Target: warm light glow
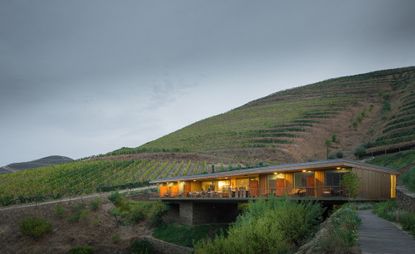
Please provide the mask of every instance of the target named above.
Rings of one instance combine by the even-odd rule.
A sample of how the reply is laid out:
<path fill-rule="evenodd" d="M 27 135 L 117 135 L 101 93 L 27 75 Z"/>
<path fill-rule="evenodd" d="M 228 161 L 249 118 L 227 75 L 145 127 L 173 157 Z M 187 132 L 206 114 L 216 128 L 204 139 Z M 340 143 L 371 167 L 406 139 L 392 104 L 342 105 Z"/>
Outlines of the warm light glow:
<path fill-rule="evenodd" d="M 337 170 L 340 170 L 342 168 L 340 167 L 336 167 Z"/>
<path fill-rule="evenodd" d="M 282 173 L 279 174 L 278 173 L 276 178 L 279 179 L 285 179 L 285 175 Z"/>
<path fill-rule="evenodd" d="M 192 180 L 195 182 L 196 182 L 196 180 Z"/>
<path fill-rule="evenodd" d="M 396 198 L 396 175 L 390 175 L 390 184 L 391 190 L 390 193 L 391 191 L 390 195 L 391 193 L 391 198 Z"/>
<path fill-rule="evenodd" d="M 219 189 L 220 189 L 224 188 L 222 187 L 228 184 L 227 181 L 218 181 L 218 185 Z"/>
<path fill-rule="evenodd" d="M 302 170 L 303 173 L 304 171 L 304 173 L 308 171 L 306 170 Z"/>

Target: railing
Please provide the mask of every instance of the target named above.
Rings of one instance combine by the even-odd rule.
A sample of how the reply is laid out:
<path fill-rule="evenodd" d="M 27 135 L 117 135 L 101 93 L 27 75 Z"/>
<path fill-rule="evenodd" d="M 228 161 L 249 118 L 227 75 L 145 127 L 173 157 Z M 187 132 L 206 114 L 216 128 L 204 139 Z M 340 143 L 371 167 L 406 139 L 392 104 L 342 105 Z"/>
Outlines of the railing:
<path fill-rule="evenodd" d="M 271 195 L 278 196 L 301 197 L 345 197 L 344 189 L 339 186 L 324 186 L 322 187 L 311 187 L 285 188 L 281 188 L 271 189 L 269 193 L 262 193 L 261 196 L 267 196 Z M 191 192 L 174 194 L 170 192 L 165 193 L 161 198 L 247 198 L 258 197 L 251 195 L 251 191 L 241 188 L 239 189 L 235 189 L 223 191 L 195 191 Z"/>
<path fill-rule="evenodd" d="M 277 188 L 273 194 L 277 196 L 293 196 L 304 197 L 308 196 L 323 197 L 341 197 L 345 196 L 344 194 L 344 190 L 342 187 L 338 186 L 323 186 L 321 187 L 301 187 L 288 189 L 286 188 Z"/>

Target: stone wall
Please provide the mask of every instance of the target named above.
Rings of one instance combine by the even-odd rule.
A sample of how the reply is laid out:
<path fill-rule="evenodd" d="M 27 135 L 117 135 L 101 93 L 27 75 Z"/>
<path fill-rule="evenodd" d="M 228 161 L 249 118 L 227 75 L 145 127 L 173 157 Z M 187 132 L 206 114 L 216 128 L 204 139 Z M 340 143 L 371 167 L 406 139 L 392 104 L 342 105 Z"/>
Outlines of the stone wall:
<path fill-rule="evenodd" d="M 403 209 L 408 211 L 415 212 L 415 193 L 410 192 L 406 187 L 402 186 L 398 186 L 397 189 L 397 203 L 399 208 Z"/>
<path fill-rule="evenodd" d="M 145 236 L 144 239 L 150 242 L 157 253 L 166 254 L 189 254 L 193 253 L 193 249 L 191 248 L 178 245 L 157 239 L 150 236 Z"/>

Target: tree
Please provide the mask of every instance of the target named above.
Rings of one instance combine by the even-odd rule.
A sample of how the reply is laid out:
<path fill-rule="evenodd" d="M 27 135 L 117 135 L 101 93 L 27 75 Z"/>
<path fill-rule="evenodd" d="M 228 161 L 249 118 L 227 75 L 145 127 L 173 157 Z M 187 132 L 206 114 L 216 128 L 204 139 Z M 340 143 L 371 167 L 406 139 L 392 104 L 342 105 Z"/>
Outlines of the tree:
<path fill-rule="evenodd" d="M 341 185 L 345 191 L 347 196 L 350 198 L 356 198 L 358 194 L 359 188 L 359 184 L 360 180 L 356 173 L 350 172 L 343 175 L 341 181 Z"/>
<path fill-rule="evenodd" d="M 326 149 L 326 158 L 329 159 L 329 147 L 331 146 L 332 142 L 332 140 L 328 139 L 325 141 Z"/>

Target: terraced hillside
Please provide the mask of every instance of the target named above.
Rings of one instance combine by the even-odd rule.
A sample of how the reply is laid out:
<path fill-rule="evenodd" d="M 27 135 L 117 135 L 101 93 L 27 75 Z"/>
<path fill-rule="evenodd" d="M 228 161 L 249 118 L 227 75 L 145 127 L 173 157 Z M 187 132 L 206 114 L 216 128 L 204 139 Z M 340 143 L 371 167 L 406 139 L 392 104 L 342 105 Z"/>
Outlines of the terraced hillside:
<path fill-rule="evenodd" d="M 102 156 L 95 156 L 79 161 L 9 174 L 0 174 L 0 205 L 5 205 L 50 199 L 139 186 L 152 179 L 209 172 L 214 164 L 216 170 L 232 170 L 247 166 L 282 163 L 300 162 L 337 157 L 353 158 L 357 157 L 366 158 L 373 155 L 378 157 L 373 163 L 408 168 L 408 173 L 405 181 L 415 184 L 415 163 L 413 154 L 415 141 L 415 67 L 375 72 L 333 79 L 276 93 L 249 103 L 223 114 L 200 121 L 137 148 L 123 148 Z M 399 161 L 404 157 L 404 163 Z"/>
<path fill-rule="evenodd" d="M 362 156 L 390 149 L 403 149 L 408 145 L 414 144 L 415 111 L 415 67 L 381 71 L 329 80 L 272 94 L 225 113 L 198 122 L 137 148 L 124 148 L 110 153 L 111 155 L 146 152 L 176 152 L 183 153 L 190 152 L 229 157 L 242 162 L 252 161 L 290 162 L 325 159 L 328 154 L 332 157 L 336 155 L 353 158 L 355 150 L 360 144 L 364 150 Z"/>

